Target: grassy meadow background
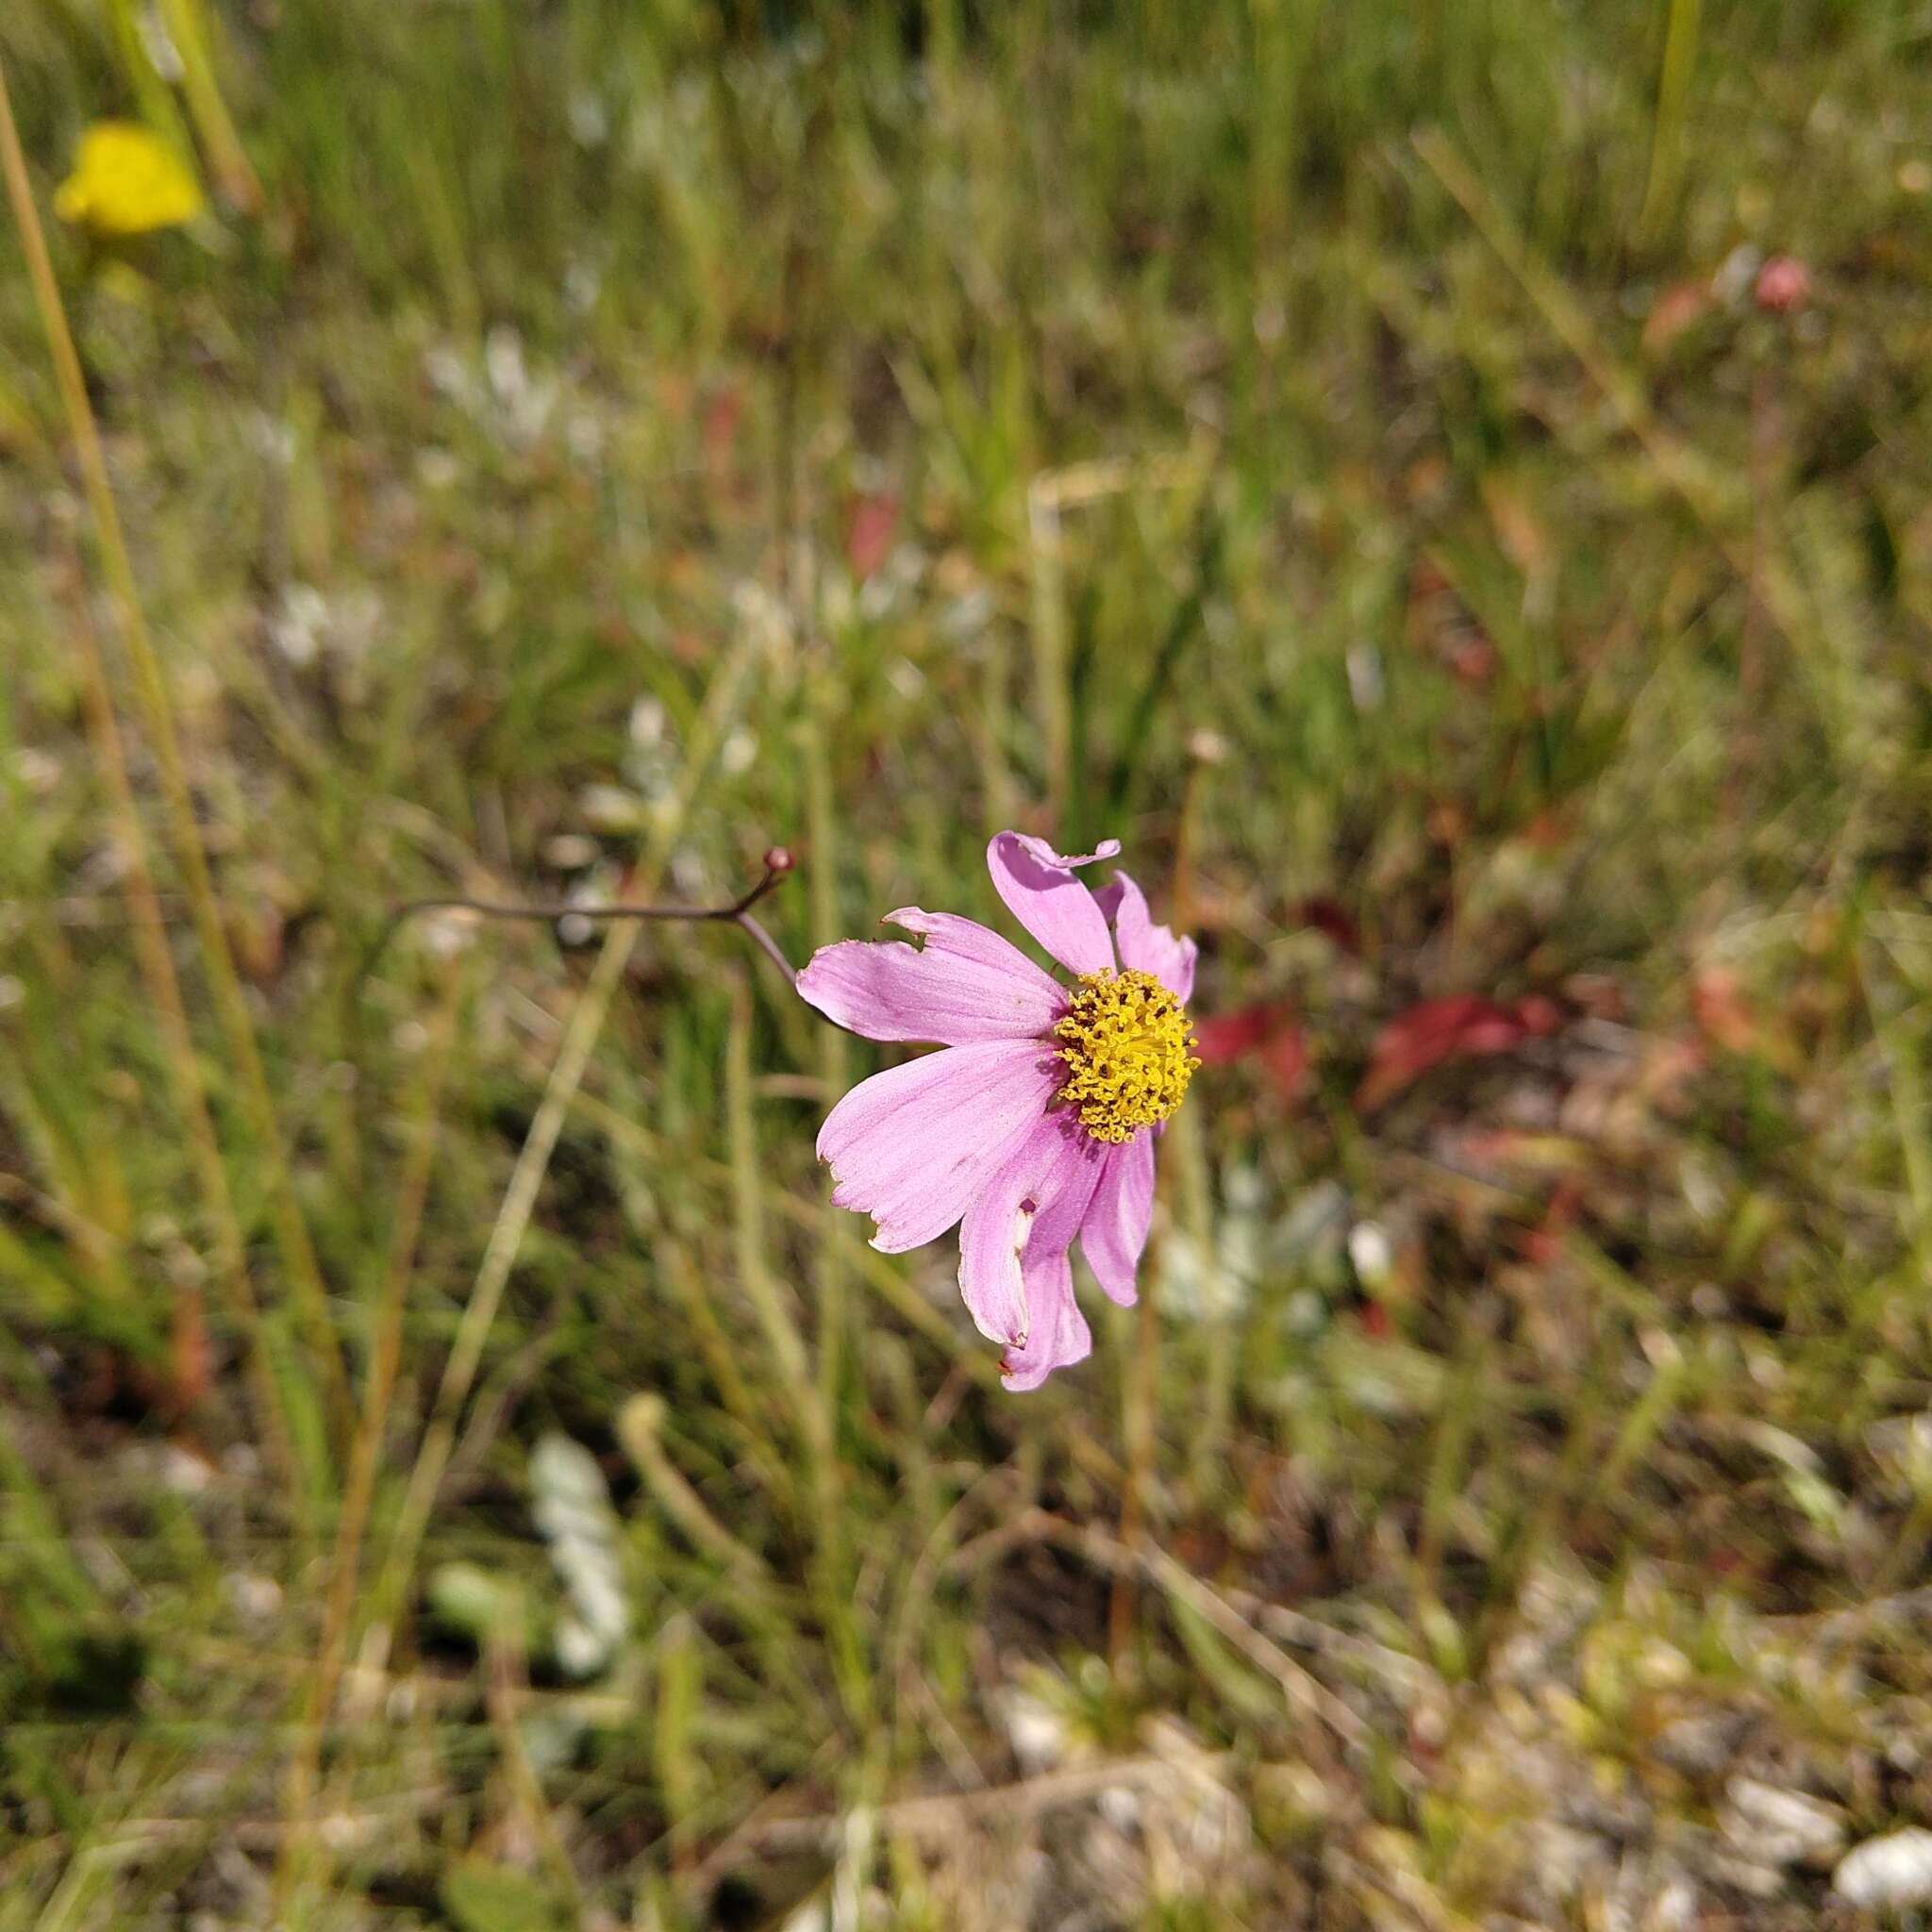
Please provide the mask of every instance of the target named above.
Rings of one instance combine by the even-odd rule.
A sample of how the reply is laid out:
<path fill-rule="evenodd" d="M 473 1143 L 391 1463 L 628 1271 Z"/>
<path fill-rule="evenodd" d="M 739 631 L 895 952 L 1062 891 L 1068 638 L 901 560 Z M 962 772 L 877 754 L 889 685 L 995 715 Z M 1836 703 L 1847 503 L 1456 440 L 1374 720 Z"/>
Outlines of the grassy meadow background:
<path fill-rule="evenodd" d="M 0 1927 L 780 1928 L 1789 1928 L 1874 1923 L 1851 1848 L 1932 1821 L 1932 13 L 1887 1 L 845 7 L 557 0 L 8 0 L 0 58 L 107 456 L 148 642 L 105 572 L 15 225 L 0 258 Z M 1015 1399 L 957 1302 L 953 1241 L 889 1259 L 828 1207 L 811 1140 L 830 1100 L 890 1055 L 830 1032 L 734 928 L 413 921 L 375 954 L 391 908 L 417 895 L 728 901 L 780 842 L 799 863 L 761 910 L 793 959 L 908 902 L 994 917 L 982 847 L 1001 825 L 1124 843 L 1158 912 L 1199 932 L 1206 1067 L 1169 1141 L 1141 1310 L 1091 1307 L 1093 1358 Z M 187 228 L 108 243 L 52 217 L 84 125 L 143 117 L 198 158 L 210 208 Z"/>

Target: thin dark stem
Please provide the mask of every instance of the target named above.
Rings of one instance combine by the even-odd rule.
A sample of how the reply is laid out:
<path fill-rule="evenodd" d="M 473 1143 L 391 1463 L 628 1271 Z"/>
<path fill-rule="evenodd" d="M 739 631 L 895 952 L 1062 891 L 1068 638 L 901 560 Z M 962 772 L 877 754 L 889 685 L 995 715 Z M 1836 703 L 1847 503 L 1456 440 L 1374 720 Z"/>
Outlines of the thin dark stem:
<path fill-rule="evenodd" d="M 402 925 L 417 915 L 439 910 L 468 911 L 483 917 L 551 923 L 568 918 L 698 923 L 734 923 L 741 925 L 790 979 L 795 979 L 795 971 L 763 927 L 750 916 L 751 908 L 776 888 L 792 868 L 790 854 L 776 853 L 767 857 L 763 875 L 754 887 L 728 905 L 706 908 L 670 906 L 499 903 L 462 895 L 435 896 L 407 902 L 392 912 L 365 958 L 357 983 L 367 979 Z"/>
<path fill-rule="evenodd" d="M 797 974 L 781 949 L 759 922 L 747 911 L 741 911 L 737 916 L 736 921 L 784 974 L 788 980 L 795 984 Z"/>

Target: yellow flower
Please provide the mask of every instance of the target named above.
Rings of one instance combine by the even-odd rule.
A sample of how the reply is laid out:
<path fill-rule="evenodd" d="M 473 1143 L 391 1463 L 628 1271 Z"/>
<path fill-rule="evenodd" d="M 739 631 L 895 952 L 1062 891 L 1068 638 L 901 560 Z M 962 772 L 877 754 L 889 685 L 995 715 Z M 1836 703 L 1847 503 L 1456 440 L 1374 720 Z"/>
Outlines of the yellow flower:
<path fill-rule="evenodd" d="M 189 222 L 203 209 L 204 196 L 195 175 L 175 150 L 143 126 L 123 121 L 104 121 L 91 125 L 82 132 L 74 171 L 56 192 L 55 209 L 63 221 L 86 225 L 106 236 L 132 236 Z"/>

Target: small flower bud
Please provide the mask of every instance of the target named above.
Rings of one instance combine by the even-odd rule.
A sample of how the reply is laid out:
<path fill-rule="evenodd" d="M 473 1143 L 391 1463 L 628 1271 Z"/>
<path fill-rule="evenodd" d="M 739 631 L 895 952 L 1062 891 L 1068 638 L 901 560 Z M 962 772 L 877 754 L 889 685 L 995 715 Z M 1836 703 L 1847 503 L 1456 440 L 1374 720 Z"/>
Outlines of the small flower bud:
<path fill-rule="evenodd" d="M 1754 300 L 1760 310 L 1774 315 L 1789 315 L 1807 306 L 1811 292 L 1811 275 L 1805 263 L 1792 256 L 1775 255 L 1767 259 L 1759 270 L 1754 288 Z"/>
<path fill-rule="evenodd" d="M 782 875 L 793 869 L 795 862 L 793 854 L 787 847 L 775 845 L 767 849 L 763 856 L 762 862 L 767 874 Z"/>

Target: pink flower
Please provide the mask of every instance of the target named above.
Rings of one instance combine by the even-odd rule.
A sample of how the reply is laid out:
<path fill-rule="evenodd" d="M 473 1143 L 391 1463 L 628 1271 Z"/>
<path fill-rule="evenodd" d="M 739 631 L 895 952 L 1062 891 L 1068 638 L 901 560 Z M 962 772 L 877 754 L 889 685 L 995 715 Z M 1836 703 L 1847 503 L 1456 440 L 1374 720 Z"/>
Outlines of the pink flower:
<path fill-rule="evenodd" d="M 1754 298 L 1758 308 L 1767 313 L 1785 315 L 1803 308 L 1808 302 L 1812 285 L 1809 270 L 1802 260 L 1787 255 L 1774 255 L 1762 264 L 1754 286 Z"/>
<path fill-rule="evenodd" d="M 1029 934 L 1075 977 L 1067 987 L 991 930 L 966 918 L 907 907 L 885 917 L 924 943 L 844 941 L 819 950 L 797 978 L 798 992 L 835 1023 L 874 1041 L 939 1042 L 943 1050 L 878 1074 L 844 1095 L 823 1125 L 816 1150 L 834 1171 L 834 1204 L 871 1214 L 877 1225 L 872 1245 L 888 1253 L 915 1248 L 960 1223 L 959 1289 L 977 1327 L 1001 1345 L 1008 1388 L 1027 1391 L 1091 1352 L 1091 1334 L 1074 1296 L 1069 1251 L 1075 1240 L 1105 1293 L 1131 1306 L 1154 1194 L 1154 1144 L 1196 1068 L 1183 1006 L 1191 991 L 1197 948 L 1152 921 L 1142 892 L 1124 873 L 1091 893 L 1072 870 L 1118 854 L 1111 839 L 1088 855 L 1063 858 L 1040 840 L 1006 830 L 990 841 L 988 866 L 1001 898 Z"/>

